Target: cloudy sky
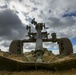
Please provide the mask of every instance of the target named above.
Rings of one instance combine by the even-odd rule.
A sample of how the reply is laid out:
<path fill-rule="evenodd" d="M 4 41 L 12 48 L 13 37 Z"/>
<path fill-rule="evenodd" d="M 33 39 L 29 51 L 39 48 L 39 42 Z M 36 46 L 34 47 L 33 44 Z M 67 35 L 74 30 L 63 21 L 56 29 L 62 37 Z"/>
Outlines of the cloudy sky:
<path fill-rule="evenodd" d="M 35 18 L 37 22 L 41 22 L 45 23 L 48 28 L 49 26 L 48 32 L 51 33 L 55 32 L 56 33 L 58 38 L 61 37 L 66 37 L 70 39 L 72 43 L 74 51 L 75 53 L 76 51 L 76 0 L 0 0 L 0 49 L 4 51 L 8 51 L 9 47 L 10 44 L 12 40 L 19 39 L 24 39 L 28 38 L 26 36 L 28 31 L 26 29 L 26 25 L 30 25 L 31 20 L 34 18 Z M 48 49 L 53 51 L 53 53 L 58 53 L 58 45 L 55 43 L 44 43 L 44 47 L 48 48 Z M 35 44 L 24 44 L 24 51 L 30 50 L 35 48 Z M 32 31 L 34 31 L 33 29 L 33 25 L 31 25 L 32 27 Z"/>

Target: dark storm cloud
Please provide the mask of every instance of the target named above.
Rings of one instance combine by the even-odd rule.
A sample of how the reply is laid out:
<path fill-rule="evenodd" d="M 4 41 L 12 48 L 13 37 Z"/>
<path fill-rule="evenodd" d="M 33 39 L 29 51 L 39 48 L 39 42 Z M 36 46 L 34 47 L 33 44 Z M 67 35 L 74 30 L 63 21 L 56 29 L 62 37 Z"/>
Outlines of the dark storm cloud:
<path fill-rule="evenodd" d="M 9 10 L 3 10 L 5 11 L 1 11 L 0 14 L 0 38 L 8 40 L 16 39 L 20 39 L 23 38 L 25 33 L 26 33 L 26 29 L 25 28 L 22 24 L 21 20 L 19 18 L 13 11 Z"/>

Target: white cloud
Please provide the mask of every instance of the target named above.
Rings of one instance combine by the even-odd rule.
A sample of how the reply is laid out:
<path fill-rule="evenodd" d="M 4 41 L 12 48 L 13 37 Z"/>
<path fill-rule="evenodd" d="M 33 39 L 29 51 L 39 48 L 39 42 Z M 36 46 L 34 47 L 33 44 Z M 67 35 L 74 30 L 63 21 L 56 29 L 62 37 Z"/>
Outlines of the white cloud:
<path fill-rule="evenodd" d="M 76 53 L 76 45 L 74 45 L 73 48 L 73 53 Z"/>
<path fill-rule="evenodd" d="M 55 0 L 57 1 L 51 0 L 46 1 L 48 0 L 37 0 L 39 1 L 35 0 L 25 0 L 27 1 L 23 0 L 21 0 L 23 1 L 19 3 L 18 1 L 14 2 L 16 1 L 14 0 L 11 2 L 10 3 L 10 4 L 13 8 L 13 4 L 15 8 L 14 9 L 14 10 L 18 10 L 19 11 L 19 15 L 18 13 L 20 19 L 21 19 L 23 23 L 28 24 L 30 24 L 25 20 L 28 16 L 28 20 L 29 18 L 33 19 L 31 18 L 37 18 L 35 19 L 39 22 L 43 22 L 47 24 L 46 25 L 50 26 L 50 29 L 48 31 L 52 33 L 52 32 L 56 32 L 59 38 L 60 37 L 65 37 L 65 36 L 69 38 L 71 38 L 75 37 L 76 29 L 75 31 L 76 25 L 75 27 L 76 22 L 75 19 L 76 21 L 75 17 L 66 18 L 62 18 L 62 15 L 67 12 L 71 11 L 75 11 L 75 10 L 74 8 L 76 7 L 75 2 L 76 2 L 75 0 L 71 1 L 71 0 L 68 2 L 68 0 L 67 1 L 65 0 Z M 39 10 L 33 11 L 32 11 L 34 7 L 38 9 Z M 21 11 L 23 11 L 23 12 L 27 14 L 24 16 Z M 49 10 L 51 11 L 49 14 Z M 73 8 L 74 10 L 72 10 Z M 35 5 L 36 4 L 38 5 Z"/>
<path fill-rule="evenodd" d="M 6 5 L 5 4 L 4 0 L 0 0 L 0 6 Z"/>
<path fill-rule="evenodd" d="M 1 45 L 0 46 L 1 51 L 8 52 L 9 47 L 5 47 Z"/>
<path fill-rule="evenodd" d="M 57 54 L 59 54 L 59 50 L 52 50 L 52 53 Z"/>
<path fill-rule="evenodd" d="M 76 36 L 76 17 L 64 17 L 64 18 L 62 17 L 64 14 L 65 13 L 75 12 L 76 10 L 76 0 L 47 0 L 49 1 L 45 0 L 22 0 L 20 3 L 19 0 L 5 0 L 5 1 L 3 0 L 1 0 L 0 4 L 1 3 L 2 4 L 6 2 L 6 3 L 8 3 L 10 9 L 18 11 L 19 13 L 17 14 L 21 20 L 25 25 L 26 27 L 26 24 L 29 24 L 29 19 L 37 18 L 36 19 L 36 21 L 45 23 L 49 28 L 47 31 L 50 33 L 55 32 L 57 33 L 57 37 L 63 37 L 72 38 Z M 54 44 L 50 44 L 49 42 L 47 46 L 47 44 L 44 44 L 44 47 L 51 48 L 51 47 L 54 48 L 57 46 Z M 55 50 L 55 54 L 57 52 L 58 54 L 58 51 Z M 35 8 L 38 10 L 33 10 L 33 8 Z M 28 46 L 26 47 L 28 47 L 32 46 L 30 45 Z M 26 22 L 27 17 L 28 19 Z"/>

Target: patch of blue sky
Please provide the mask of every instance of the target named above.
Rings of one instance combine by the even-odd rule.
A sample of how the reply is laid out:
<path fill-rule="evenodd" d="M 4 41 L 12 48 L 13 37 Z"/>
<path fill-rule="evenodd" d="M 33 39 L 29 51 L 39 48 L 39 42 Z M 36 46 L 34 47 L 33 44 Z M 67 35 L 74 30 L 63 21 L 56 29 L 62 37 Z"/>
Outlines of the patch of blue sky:
<path fill-rule="evenodd" d="M 76 12 L 71 12 L 73 13 L 66 13 L 61 17 L 72 17 L 72 16 L 76 17 Z"/>
<path fill-rule="evenodd" d="M 75 37 L 71 39 L 70 39 L 72 43 L 73 46 L 76 45 L 76 37 Z"/>
<path fill-rule="evenodd" d="M 52 53 L 57 54 L 59 54 L 59 49 L 57 48 L 48 48 L 49 51 L 52 51 Z"/>

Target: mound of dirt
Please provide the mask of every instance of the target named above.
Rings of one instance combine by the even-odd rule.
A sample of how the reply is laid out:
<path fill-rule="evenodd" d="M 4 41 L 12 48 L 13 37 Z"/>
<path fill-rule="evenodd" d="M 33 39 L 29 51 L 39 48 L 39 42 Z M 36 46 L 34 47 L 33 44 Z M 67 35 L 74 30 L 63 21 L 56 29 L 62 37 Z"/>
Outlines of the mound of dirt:
<path fill-rule="evenodd" d="M 1 52 L 0 55 L 1 53 L 0 58 L 0 70 L 5 70 L 3 69 L 9 70 L 20 71 L 18 70 L 22 71 L 25 70 L 29 69 L 27 70 L 32 69 L 37 70 L 37 69 L 41 70 L 39 69 L 46 69 L 56 71 L 68 69 L 76 68 L 76 54 L 72 54 L 67 56 L 57 55 L 55 55 L 48 51 L 45 51 L 45 52 L 42 58 L 43 58 L 44 61 L 42 62 L 38 62 L 34 61 L 37 59 L 34 57 L 33 57 L 31 52 L 27 52 L 27 53 L 21 55 L 19 54 L 14 54 L 7 52 Z"/>

